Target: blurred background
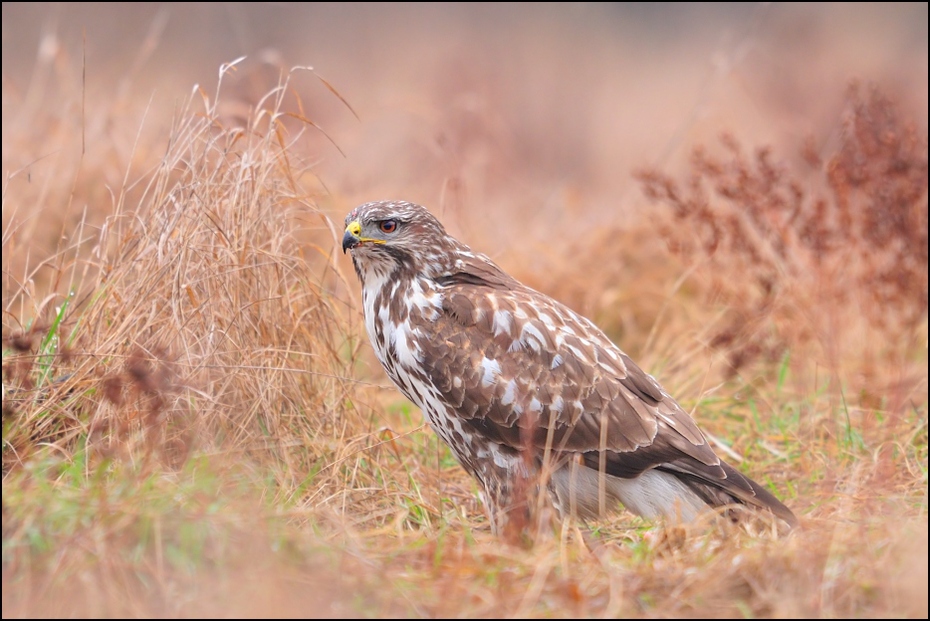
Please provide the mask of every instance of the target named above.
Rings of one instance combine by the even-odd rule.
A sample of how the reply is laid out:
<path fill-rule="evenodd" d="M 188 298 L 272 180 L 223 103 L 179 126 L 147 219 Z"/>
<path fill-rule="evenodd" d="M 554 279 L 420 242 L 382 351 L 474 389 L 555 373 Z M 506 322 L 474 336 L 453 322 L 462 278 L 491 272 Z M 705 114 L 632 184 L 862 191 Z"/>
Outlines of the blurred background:
<path fill-rule="evenodd" d="M 631 283 L 632 274 L 668 254 L 666 243 L 650 243 L 661 202 L 644 196 L 637 173 L 656 171 L 687 183 L 695 147 L 719 153 L 723 133 L 734 136 L 746 153 L 771 148 L 776 168 L 796 172 L 806 192 L 823 184 L 810 176 L 810 160 L 827 161 L 840 147 L 852 104 L 847 99 L 850 83 L 882 92 L 925 135 L 928 109 L 928 29 L 926 3 L 777 4 L 761 3 L 689 4 L 635 3 L 507 4 L 182 4 L 4 3 L 3 8 L 3 161 L 6 172 L 4 225 L 31 212 L 18 229 L 39 255 L 56 251 L 60 233 L 84 216 L 97 226 L 123 194 L 131 205 L 191 102 L 195 111 L 215 101 L 223 129 L 245 126 L 254 110 L 276 106 L 313 122 L 313 128 L 292 122 L 289 151 L 311 211 L 324 214 L 331 223 L 309 216 L 299 222 L 307 240 L 336 249 L 341 219 L 355 205 L 372 200 L 403 199 L 425 204 L 460 238 L 487 254 L 530 285 L 553 294 L 621 336 L 646 333 L 668 292 L 668 282 Z M 624 288 L 648 291 L 641 318 L 614 316 Z M 584 281 L 594 268 L 611 287 L 592 288 Z M 617 236 L 646 224 L 646 233 L 634 233 L 635 249 Z M 287 88 L 276 105 L 268 92 L 286 82 Z M 335 281 L 330 285 L 351 301 L 356 294 Z M 236 62 L 225 75 L 217 93 L 222 65 Z M 625 341 L 637 355 L 639 342 Z"/>
<path fill-rule="evenodd" d="M 574 3 L 568 4 L 2 3 L 3 329 L 3 612 L 5 616 L 319 616 L 927 617 L 927 236 L 928 10 L 926 3 Z M 361 329 L 356 275 L 338 245 L 345 213 L 364 201 L 402 198 L 426 205 L 458 237 L 523 281 L 589 316 L 693 412 L 717 449 L 786 501 L 805 526 L 787 542 L 740 539 L 727 529 L 685 548 L 653 525 L 620 517 L 597 555 L 575 530 L 527 552 L 500 546 L 490 533 L 473 485 L 382 372 Z"/>
<path fill-rule="evenodd" d="M 837 110 L 850 80 L 879 84 L 922 118 L 927 116 L 927 5 L 923 3 L 776 4 L 762 3 L 691 4 L 605 3 L 491 5 L 469 3 L 428 5 L 245 3 L 3 3 L 3 132 L 14 131 L 31 121 L 36 98 L 55 100 L 68 82 L 84 81 L 85 126 L 112 115 L 114 106 L 134 106 L 139 112 L 114 140 L 133 140 L 138 130 L 164 132 L 174 110 L 197 83 L 213 96 L 221 64 L 246 56 L 226 86 L 243 106 L 251 106 L 293 66 L 310 66 L 342 96 L 358 118 L 311 73 L 297 71 L 290 82 L 308 117 L 328 134 L 338 149 L 320 136 L 306 142 L 314 170 L 341 211 L 367 199 L 400 198 L 422 202 L 467 229 L 480 228 L 491 255 L 502 248 L 515 225 L 527 239 L 549 238 L 555 225 L 561 237 L 583 235 L 591 223 L 645 209 L 631 172 L 653 166 L 673 173 L 696 144 L 715 141 L 721 130 L 732 132 L 748 145 L 768 144 L 790 153 L 811 136 L 822 149 L 835 135 Z M 3 144 L 7 170 L 30 164 L 37 175 L 48 155 Z M 487 228 L 485 216 L 502 209 L 541 216 Z M 105 149 L 113 146 L 96 140 L 86 148 Z"/>

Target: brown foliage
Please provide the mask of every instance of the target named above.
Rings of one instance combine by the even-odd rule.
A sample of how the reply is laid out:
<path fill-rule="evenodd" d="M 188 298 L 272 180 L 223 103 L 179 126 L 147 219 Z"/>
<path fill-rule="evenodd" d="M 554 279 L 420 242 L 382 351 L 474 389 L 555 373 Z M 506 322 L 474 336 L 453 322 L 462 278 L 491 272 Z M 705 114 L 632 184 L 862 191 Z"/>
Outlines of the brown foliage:
<path fill-rule="evenodd" d="M 685 184 L 655 170 L 638 174 L 647 197 L 670 207 L 657 229 L 671 251 L 689 263 L 700 263 L 707 299 L 728 306 L 729 312 L 710 343 L 729 352 L 733 371 L 755 358 L 778 359 L 789 346 L 816 338 L 830 349 L 837 316 L 861 314 L 872 328 L 895 340 L 911 333 L 927 315 L 927 133 L 903 118 L 891 100 L 874 89 L 867 91 L 853 85 L 848 93 L 840 141 L 823 163 L 809 142 L 804 151 L 805 174 L 793 173 L 765 146 L 749 156 L 734 137 L 726 135 L 721 139 L 726 156 L 715 156 L 703 147 L 693 151 L 690 178 Z"/>

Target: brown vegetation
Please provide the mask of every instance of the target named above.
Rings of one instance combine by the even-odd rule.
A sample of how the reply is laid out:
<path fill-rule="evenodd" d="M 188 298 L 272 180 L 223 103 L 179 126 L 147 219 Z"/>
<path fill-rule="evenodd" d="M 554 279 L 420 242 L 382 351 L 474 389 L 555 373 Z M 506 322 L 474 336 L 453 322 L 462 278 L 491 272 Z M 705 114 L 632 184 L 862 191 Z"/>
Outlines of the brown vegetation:
<path fill-rule="evenodd" d="M 809 141 L 803 156 L 809 170 L 793 176 L 768 148 L 759 148 L 751 158 L 732 136 L 722 138 L 728 157 L 715 157 L 702 147 L 693 153 L 690 177 L 685 187 L 658 170 L 640 173 L 647 197 L 670 206 L 670 218 L 660 219 L 656 229 L 671 251 L 689 264 L 700 263 L 705 303 L 722 305 L 727 311 L 709 345 L 728 351 L 733 372 L 758 356 L 775 363 L 797 344 L 819 339 L 833 365 L 844 355 L 860 352 L 846 348 L 834 325 L 847 329 L 857 316 L 864 318 L 875 333 L 876 342 L 893 344 L 896 355 L 902 342 L 916 344 L 914 333 L 927 318 L 927 137 L 912 120 L 907 122 L 889 99 L 872 88 L 865 93 L 855 85 L 849 91 L 838 143 L 824 159 Z"/>
<path fill-rule="evenodd" d="M 641 177 L 648 199 L 640 210 L 586 216 L 585 208 L 600 201 L 594 182 L 557 194 L 546 213 L 526 197 L 529 176 L 508 196 L 470 184 L 450 204 L 488 203 L 488 212 L 446 211 L 444 219 L 471 229 L 461 236 L 523 279 L 593 317 L 690 409 L 726 459 L 775 491 L 801 518 L 801 529 L 778 542 L 711 521 L 683 530 L 620 515 L 604 524 L 566 524 L 528 550 L 503 545 L 491 535 L 471 480 L 374 365 L 359 320 L 356 282 L 334 242 L 348 203 L 326 191 L 315 167 L 320 143 L 332 149 L 295 74 L 243 63 L 224 69 L 217 95 L 201 90 L 170 113 L 120 92 L 84 110 L 80 59 L 59 51 L 38 63 L 36 89 L 16 90 L 4 76 L 2 296 L 3 310 L 3 616 L 436 616 L 810 617 L 927 616 L 927 132 L 905 98 L 864 87 L 849 91 L 837 136 L 828 127 L 795 159 L 737 134 L 717 149 L 698 150 L 685 177 L 656 168 Z M 507 184 L 520 159 L 513 151 L 495 161 L 495 140 L 467 128 L 494 126 L 498 118 L 470 107 L 455 157 Z M 444 178 L 448 161 L 427 170 L 412 156 L 386 162 L 414 177 Z M 517 242 L 495 255 L 503 231 L 484 224 L 490 212 L 501 222 L 524 224 Z M 729 360 L 719 386 L 713 353 Z M 324 84 L 327 105 L 345 106 Z M 360 182 L 359 192 L 391 186 Z M 581 220 L 577 236 L 561 225 Z"/>

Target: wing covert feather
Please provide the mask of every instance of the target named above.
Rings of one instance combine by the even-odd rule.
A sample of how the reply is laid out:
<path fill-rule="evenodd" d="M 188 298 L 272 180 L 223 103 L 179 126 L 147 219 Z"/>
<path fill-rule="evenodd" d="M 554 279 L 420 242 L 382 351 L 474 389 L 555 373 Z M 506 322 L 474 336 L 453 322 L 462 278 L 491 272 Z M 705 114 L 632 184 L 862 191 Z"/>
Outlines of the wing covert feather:
<path fill-rule="evenodd" d="M 485 278 L 448 279 L 443 290 L 441 314 L 422 333 L 431 335 L 418 342 L 429 379 L 460 418 L 498 442 L 518 449 L 528 444 L 542 448 L 551 437 L 553 449 L 581 453 L 607 451 L 608 469 L 628 478 L 663 463 L 684 459 L 704 471 L 704 476 L 725 477 L 718 460 L 688 414 L 596 327 L 563 305 L 508 278 L 504 283 Z M 602 446 L 602 424 L 606 424 L 606 443 Z"/>

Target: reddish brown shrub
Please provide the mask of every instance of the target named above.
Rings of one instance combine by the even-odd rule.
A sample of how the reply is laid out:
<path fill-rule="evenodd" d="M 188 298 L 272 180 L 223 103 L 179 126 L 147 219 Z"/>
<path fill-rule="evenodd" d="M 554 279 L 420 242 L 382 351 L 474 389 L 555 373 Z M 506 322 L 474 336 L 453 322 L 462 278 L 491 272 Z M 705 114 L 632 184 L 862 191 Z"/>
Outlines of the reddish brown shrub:
<path fill-rule="evenodd" d="M 710 301 L 725 304 L 729 310 L 710 344 L 728 351 L 734 371 L 753 358 L 777 359 L 791 345 L 816 337 L 834 355 L 845 325 L 840 318 L 860 317 L 894 343 L 913 331 L 926 317 L 928 295 L 927 134 L 913 122 L 905 121 L 892 100 L 873 89 L 866 91 L 854 84 L 848 92 L 838 147 L 825 159 L 814 152 L 812 139 L 804 148 L 802 173 L 794 173 L 765 146 L 748 156 L 732 136 L 723 136 L 724 157 L 699 147 L 693 154 L 689 179 L 683 183 L 655 170 L 638 173 L 647 196 L 669 207 L 657 230 L 672 252 L 689 263 L 698 263 L 704 293 Z"/>

